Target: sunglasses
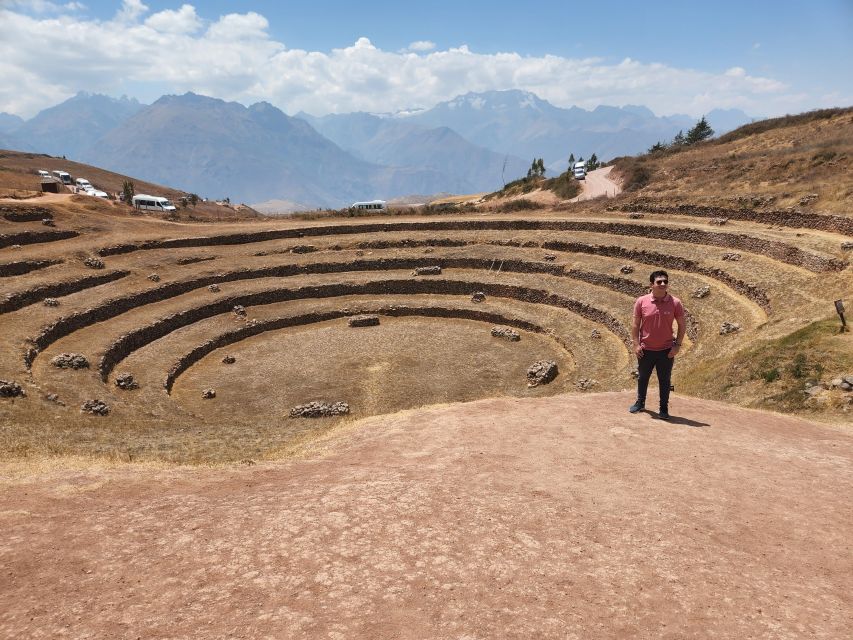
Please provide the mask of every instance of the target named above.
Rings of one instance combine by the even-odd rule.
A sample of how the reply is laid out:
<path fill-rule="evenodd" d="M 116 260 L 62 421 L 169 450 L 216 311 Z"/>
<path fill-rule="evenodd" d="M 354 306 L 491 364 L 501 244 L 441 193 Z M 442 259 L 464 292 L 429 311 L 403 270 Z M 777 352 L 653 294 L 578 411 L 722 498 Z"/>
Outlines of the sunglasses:
<path fill-rule="evenodd" d="M 655 284 L 668 284 L 668 280 L 657 280 L 656 279 Z"/>

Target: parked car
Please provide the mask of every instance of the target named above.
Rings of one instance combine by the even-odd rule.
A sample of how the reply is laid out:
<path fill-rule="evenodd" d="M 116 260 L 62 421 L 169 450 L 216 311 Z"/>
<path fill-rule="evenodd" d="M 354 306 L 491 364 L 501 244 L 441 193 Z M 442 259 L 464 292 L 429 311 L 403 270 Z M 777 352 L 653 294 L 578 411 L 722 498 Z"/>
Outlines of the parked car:
<path fill-rule="evenodd" d="M 50 172 L 46 170 L 38 170 L 38 175 L 42 178 L 50 178 L 51 176 Z"/>

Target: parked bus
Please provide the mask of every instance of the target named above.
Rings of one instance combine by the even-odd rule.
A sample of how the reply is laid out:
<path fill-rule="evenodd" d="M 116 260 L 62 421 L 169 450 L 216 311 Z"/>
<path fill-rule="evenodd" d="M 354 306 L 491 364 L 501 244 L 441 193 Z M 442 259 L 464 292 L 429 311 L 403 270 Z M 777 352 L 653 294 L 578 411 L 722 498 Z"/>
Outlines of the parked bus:
<path fill-rule="evenodd" d="M 350 207 L 351 209 L 360 210 L 386 210 L 386 201 L 380 200 L 372 200 L 374 201 L 354 202 Z"/>
<path fill-rule="evenodd" d="M 55 178 L 59 180 L 62 184 L 67 185 L 72 185 L 72 180 L 70 174 L 64 171 L 58 170 L 54 170 L 52 173 Z"/>
<path fill-rule="evenodd" d="M 163 212 L 169 212 L 176 211 L 176 207 L 167 198 L 154 196 L 143 194 L 133 196 L 132 203 L 133 207 L 140 210 L 145 210 Z"/>

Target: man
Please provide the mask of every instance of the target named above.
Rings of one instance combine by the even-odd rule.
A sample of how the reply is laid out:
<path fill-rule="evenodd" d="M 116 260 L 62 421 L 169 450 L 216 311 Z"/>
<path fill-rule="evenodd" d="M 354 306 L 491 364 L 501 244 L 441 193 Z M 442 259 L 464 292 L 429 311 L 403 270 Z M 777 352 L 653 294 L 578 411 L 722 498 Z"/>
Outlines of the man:
<path fill-rule="evenodd" d="M 668 275 L 666 271 L 658 270 L 650 274 L 651 293 L 640 297 L 635 301 L 632 326 L 632 344 L 638 360 L 638 374 L 637 401 L 628 409 L 631 414 L 644 410 L 648 385 L 653 369 L 656 370 L 660 391 L 660 405 L 659 418 L 666 420 L 670 418 L 668 407 L 672 367 L 682 344 L 686 329 L 683 307 L 681 301 L 668 293 Z M 674 320 L 677 324 L 677 336 L 673 341 L 672 324 Z"/>

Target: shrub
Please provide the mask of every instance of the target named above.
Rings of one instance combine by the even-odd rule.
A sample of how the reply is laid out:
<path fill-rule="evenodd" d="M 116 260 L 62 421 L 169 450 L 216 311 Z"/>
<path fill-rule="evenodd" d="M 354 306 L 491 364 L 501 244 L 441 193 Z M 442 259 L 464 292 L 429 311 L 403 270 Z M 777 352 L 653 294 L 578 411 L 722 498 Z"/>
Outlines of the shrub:
<path fill-rule="evenodd" d="M 505 213 L 519 211 L 535 209 L 540 209 L 544 207 L 544 205 L 524 198 L 508 201 L 501 204 L 497 207 L 496 211 Z"/>
<path fill-rule="evenodd" d="M 774 367 L 774 368 L 767 370 L 761 372 L 761 377 L 764 379 L 765 383 L 771 383 L 779 379 L 781 376 L 780 372 L 778 368 Z"/>

